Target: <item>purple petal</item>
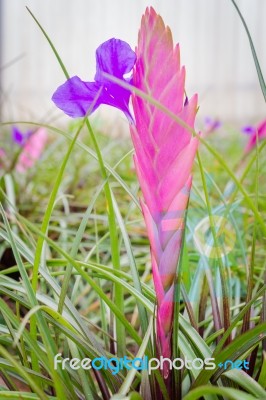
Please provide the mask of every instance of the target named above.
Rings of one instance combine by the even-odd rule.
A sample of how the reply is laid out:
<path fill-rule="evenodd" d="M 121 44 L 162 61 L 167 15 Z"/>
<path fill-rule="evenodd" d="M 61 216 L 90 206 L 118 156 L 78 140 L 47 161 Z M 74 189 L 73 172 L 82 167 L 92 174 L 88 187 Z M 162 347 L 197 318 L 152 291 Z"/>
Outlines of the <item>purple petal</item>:
<path fill-rule="evenodd" d="M 255 127 L 251 126 L 247 125 L 249 126 L 244 126 L 241 130 L 244 134 L 248 134 L 249 135 L 254 133 L 255 131 Z"/>
<path fill-rule="evenodd" d="M 66 81 L 63 85 L 59 86 L 53 95 L 52 99 L 56 106 L 61 109 L 64 113 L 73 118 L 78 117 L 83 117 L 88 113 L 90 114 L 97 109 L 100 104 L 102 103 L 101 98 L 101 93 L 102 89 L 100 84 L 93 82 L 85 82 L 81 80 L 78 76 L 74 76 Z"/>
<path fill-rule="evenodd" d="M 56 106 L 62 110 L 66 114 L 71 117 L 82 117 L 93 112 L 98 108 L 100 104 L 106 104 L 117 108 L 125 113 L 130 122 L 132 122 L 132 118 L 128 106 L 130 94 L 130 91 L 126 90 L 115 84 L 110 84 L 108 88 L 104 85 L 96 82 L 84 82 L 79 77 L 75 76 L 68 80 L 62 85 L 58 87 L 52 97 L 52 99 Z"/>
<path fill-rule="evenodd" d="M 56 106 L 62 110 L 71 117 L 81 117 L 92 113 L 98 108 L 100 104 L 106 104 L 117 108 L 124 112 L 130 123 L 134 121 L 129 110 L 129 99 L 132 92 L 123 88 L 118 84 L 111 82 L 104 74 L 110 74 L 128 83 L 131 83 L 131 77 L 127 78 L 123 75 L 130 73 L 136 61 L 136 55 L 127 43 L 121 40 L 113 38 L 103 43 L 96 51 L 96 69 L 95 82 L 84 82 L 79 77 L 75 76 L 67 80 L 63 85 L 59 86 L 53 95 L 52 99 Z"/>
<path fill-rule="evenodd" d="M 211 117 L 208 116 L 207 115 L 204 119 L 205 124 L 208 125 L 212 124 L 213 120 Z"/>
<path fill-rule="evenodd" d="M 106 104 L 112 106 L 121 110 L 126 116 L 130 123 L 134 122 L 133 118 L 129 110 L 129 100 L 131 93 L 131 92 L 127 90 L 116 84 L 110 82 L 108 86 L 103 86 L 103 89 L 102 94 L 100 100 L 102 104 Z"/>
<path fill-rule="evenodd" d="M 19 130 L 16 126 L 13 126 L 12 129 L 12 138 L 13 142 L 14 142 L 20 146 L 23 147 L 26 143 L 29 138 L 32 134 L 32 131 L 28 131 L 24 133 Z"/>
<path fill-rule="evenodd" d="M 217 119 L 214 119 L 208 116 L 206 116 L 204 121 L 205 121 L 206 128 L 211 128 L 213 130 L 217 129 L 221 126 L 221 122 Z"/>
<path fill-rule="evenodd" d="M 13 126 L 12 129 L 12 140 L 17 144 L 20 146 L 23 146 L 25 139 L 24 135 L 17 127 Z"/>
<path fill-rule="evenodd" d="M 102 76 L 102 72 L 104 72 L 114 76 L 122 79 L 124 75 L 128 73 L 132 70 L 136 60 L 136 55 L 134 51 L 130 48 L 129 44 L 122 40 L 113 38 L 105 42 L 98 47 L 96 51 L 96 70 L 95 81 L 104 82 L 107 80 Z"/>

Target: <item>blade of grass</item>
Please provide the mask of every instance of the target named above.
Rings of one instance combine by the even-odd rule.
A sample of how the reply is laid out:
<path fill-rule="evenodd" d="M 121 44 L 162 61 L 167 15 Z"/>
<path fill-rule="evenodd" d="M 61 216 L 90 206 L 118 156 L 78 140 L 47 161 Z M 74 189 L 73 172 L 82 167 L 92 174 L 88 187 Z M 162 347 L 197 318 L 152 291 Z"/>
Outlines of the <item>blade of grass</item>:
<path fill-rule="evenodd" d="M 140 280 L 137 267 L 131 246 L 127 231 L 116 201 L 113 196 L 113 201 L 114 209 L 116 216 L 121 232 L 127 252 L 130 267 L 133 280 L 134 286 L 138 292 L 142 294 L 142 289 Z M 142 327 L 142 332 L 146 332 L 148 328 L 148 319 L 146 311 L 144 307 L 138 302 L 137 304 L 138 306 L 140 322 Z"/>
<path fill-rule="evenodd" d="M 202 370 L 192 386 L 194 388 L 207 384 L 211 377 L 213 377 L 213 380 L 217 380 L 224 371 L 218 367 L 219 363 L 223 363 L 229 359 L 233 361 L 240 357 L 250 349 L 254 346 L 262 341 L 266 336 L 266 323 L 257 326 L 244 334 L 239 336 L 219 353 L 215 356 L 216 369 L 212 370 Z"/>
<path fill-rule="evenodd" d="M 81 368 L 78 371 L 78 375 L 79 375 L 83 392 L 84 396 L 86 400 L 93 400 L 95 399 L 94 394 L 91 389 L 91 386 L 86 375 L 85 369 Z M 69 346 L 69 348 L 73 357 L 73 358 L 82 359 L 82 358 L 78 349 L 78 346 L 72 342 L 73 341 L 68 340 Z"/>
<path fill-rule="evenodd" d="M 69 75 L 63 63 L 61 58 L 60 58 L 59 54 L 56 49 L 51 40 L 37 19 L 28 7 L 26 5 L 26 8 L 29 13 L 42 32 L 49 44 L 52 49 L 53 53 L 54 53 L 57 60 L 63 72 L 67 79 L 69 78 Z"/>
<path fill-rule="evenodd" d="M 79 248 L 81 242 L 87 225 L 88 220 L 94 207 L 95 202 L 102 190 L 104 184 L 100 185 L 83 216 L 82 220 L 78 229 L 71 249 L 70 256 L 74 259 L 76 258 Z M 66 271 L 62 285 L 58 306 L 58 312 L 62 314 L 65 298 L 69 287 L 69 283 L 73 269 L 71 264 L 67 264 Z"/>
<path fill-rule="evenodd" d="M 186 230 L 187 212 L 189 204 L 188 200 L 187 207 L 185 212 L 184 221 L 184 228 L 182 236 L 181 246 L 179 259 L 176 268 L 175 274 L 174 291 L 174 309 L 173 316 L 172 339 L 172 355 L 174 359 L 179 357 L 179 351 L 178 344 L 180 321 L 180 305 L 181 287 L 183 255 L 184 253 L 184 246 L 186 238 Z M 176 394 L 177 398 L 181 398 L 182 394 L 181 374 L 181 370 L 174 369 L 173 374 L 173 378 L 171 384 L 171 392 L 170 392 L 172 396 Z"/>
<path fill-rule="evenodd" d="M 197 400 L 201 398 L 203 393 L 206 394 L 216 394 L 222 396 L 224 396 L 224 399 L 231 400 L 258 400 L 258 398 L 244 392 L 236 389 L 219 387 L 211 386 L 204 385 L 189 392 L 183 399 L 184 400 Z"/>
<path fill-rule="evenodd" d="M 254 221 L 252 242 L 251 253 L 250 268 L 248 272 L 247 281 L 247 287 L 246 304 L 251 300 L 254 284 L 255 257 L 257 238 L 257 225 L 256 221 Z M 258 132 L 256 132 L 256 160 L 255 183 L 255 205 L 258 209 L 259 182 L 259 164 L 258 141 Z M 242 333 L 246 332 L 250 327 L 250 318 L 251 310 L 250 307 L 244 317 L 242 329 Z"/>
<path fill-rule="evenodd" d="M 91 127 L 90 123 L 87 118 L 86 124 L 92 140 L 96 152 L 103 181 L 105 182 L 104 187 L 104 191 L 106 199 L 107 205 L 107 210 L 109 227 L 111 247 L 111 255 L 113 266 L 115 271 L 120 271 L 120 250 L 114 208 L 111 191 L 106 170 L 104 164 L 103 158 L 95 135 Z M 117 350 L 117 357 L 123 357 L 126 353 L 126 346 L 125 327 L 117 317 L 116 322 L 115 330 Z M 117 307 L 124 313 L 124 298 L 123 289 L 120 285 L 116 284 L 114 286 L 114 300 Z"/>
<path fill-rule="evenodd" d="M 149 342 L 153 326 L 153 321 L 151 317 L 149 325 L 142 342 L 140 347 L 135 357 L 136 358 L 141 358 L 144 356 L 148 343 Z M 137 369 L 131 369 L 127 375 L 121 386 L 121 387 L 118 392 L 119 395 L 125 395 L 129 392 L 130 388 L 131 385 L 137 372 Z"/>
<path fill-rule="evenodd" d="M 263 351 L 262 360 L 262 365 L 258 380 L 258 382 L 265 390 L 266 388 L 266 353 L 264 352 Z"/>
<path fill-rule="evenodd" d="M 106 309 L 105 305 L 102 299 L 100 297 L 100 306 L 101 322 L 101 326 L 104 332 L 108 332 L 108 326 Z M 97 221 L 95 218 L 94 224 L 96 252 L 96 260 L 97 264 L 100 264 L 100 260 L 98 244 L 99 240 L 98 227 Z M 107 349 L 109 344 L 108 338 L 107 335 L 104 335 L 104 341 L 106 350 Z M 100 287 L 101 285 L 101 281 L 99 277 L 97 282 Z M 95 212 L 96 214 L 96 211 L 94 207 Z"/>
<path fill-rule="evenodd" d="M 264 285 L 243 308 L 231 323 L 230 327 L 228 329 L 223 335 L 223 336 L 217 345 L 213 353 L 213 357 L 219 354 L 227 339 L 227 338 L 231 333 L 236 326 L 239 321 L 243 318 L 247 311 L 255 301 L 258 298 L 263 295 L 266 291 L 266 285 Z"/>
<path fill-rule="evenodd" d="M 1 398 L 2 400 L 6 399 L 11 400 L 34 400 L 38 400 L 41 398 L 37 395 L 39 394 L 24 392 L 20 391 L 18 392 L 12 391 L 12 396 L 11 398 L 10 391 L 2 391 L 0 392 Z M 46 399 L 51 400 L 58 400 L 58 398 L 53 396 L 46 396 Z"/>
<path fill-rule="evenodd" d="M 266 101 L 266 87 L 264 79 L 259 62 L 257 56 L 255 49 L 249 30 L 241 12 L 235 1 L 236 0 L 231 0 L 241 20 L 248 37 L 249 42 L 251 49 L 253 58 L 257 72 L 258 77 L 263 96 L 264 96 L 264 100 Z"/>
<path fill-rule="evenodd" d="M 228 371 L 224 373 L 224 375 L 234 382 L 236 383 L 246 391 L 251 394 L 260 399 L 266 398 L 266 393 L 262 386 L 253 379 L 245 372 L 242 370 L 233 369 Z"/>
<path fill-rule="evenodd" d="M 199 167 L 202 181 L 206 204 L 209 218 L 212 235 L 214 243 L 214 247 L 216 250 L 216 259 L 218 264 L 220 275 L 222 290 L 223 314 L 223 320 L 225 331 L 230 325 L 230 310 L 229 295 L 229 291 L 226 282 L 228 282 L 225 267 L 223 264 L 221 255 L 219 253 L 218 249 L 219 249 L 216 231 L 215 230 L 211 207 L 206 180 L 199 152 L 198 151 L 197 158 Z M 219 321 L 218 314 L 216 316 L 217 321 Z M 216 310 L 212 310 L 216 313 L 219 312 Z M 221 325 L 216 328 L 221 329 Z M 230 336 L 228 339 L 230 340 Z"/>

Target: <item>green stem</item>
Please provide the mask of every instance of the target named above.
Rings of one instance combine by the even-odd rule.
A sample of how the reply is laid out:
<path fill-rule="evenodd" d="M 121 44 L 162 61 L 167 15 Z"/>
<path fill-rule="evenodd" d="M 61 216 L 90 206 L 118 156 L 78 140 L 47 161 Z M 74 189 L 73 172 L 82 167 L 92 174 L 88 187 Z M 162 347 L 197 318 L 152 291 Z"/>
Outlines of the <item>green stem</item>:
<path fill-rule="evenodd" d="M 186 241 L 185 232 L 187 218 L 188 202 L 187 207 L 185 211 L 184 225 L 184 229 L 182 237 L 181 249 L 177 267 L 176 272 L 174 292 L 174 306 L 173 323 L 172 346 L 172 356 L 174 360 L 179 357 L 178 339 L 179 331 L 179 327 L 180 321 L 179 323 L 180 308 L 181 288 L 182 276 L 181 278 L 183 256 L 185 249 L 185 239 Z M 181 374 L 180 370 L 174 369 L 173 374 L 173 378 L 171 384 L 171 394 L 174 395 L 176 394 L 176 398 L 181 399 L 182 390 L 181 379 Z"/>
<path fill-rule="evenodd" d="M 84 119 L 76 133 L 70 145 L 62 163 L 49 199 L 49 200 L 41 228 L 41 232 L 46 236 L 50 221 L 50 220 L 55 202 L 58 191 L 62 180 L 65 169 L 71 153 L 74 147 L 75 143 L 84 124 Z M 41 259 L 45 241 L 43 236 L 39 236 L 37 242 L 34 261 L 33 265 L 32 278 L 32 288 L 35 294 L 37 292 L 38 282 L 39 266 L 41 262 Z M 33 316 L 31 320 L 30 331 L 33 338 L 37 339 L 37 325 L 36 316 Z M 38 359 L 35 353 L 32 351 L 32 363 L 34 369 L 38 370 Z"/>
<path fill-rule="evenodd" d="M 246 302 L 247 303 L 251 300 L 252 296 L 252 293 L 254 285 L 254 271 L 255 263 L 256 243 L 257 227 L 257 223 L 258 222 L 254 221 L 253 233 L 251 253 L 250 270 L 249 270 L 247 279 L 248 279 L 247 291 Z M 258 201 L 259 175 L 259 163 L 258 140 L 258 132 L 256 132 L 256 164 L 255 187 L 255 205 L 258 209 Z M 242 333 L 246 332 L 249 328 L 250 322 L 251 309 L 249 308 L 247 313 L 245 315 L 243 320 Z"/>
<path fill-rule="evenodd" d="M 107 205 L 107 211 L 110 235 L 111 253 L 112 262 L 113 266 L 116 271 L 120 271 L 120 254 L 119 245 L 118 234 L 114 209 L 112 198 L 112 196 L 107 174 L 101 152 L 99 147 L 95 136 L 90 124 L 87 119 L 86 124 L 89 132 L 96 152 L 102 177 L 105 182 L 104 187 L 104 191 L 106 199 Z M 116 319 L 116 329 L 117 351 L 117 357 L 123 357 L 126 353 L 125 327 L 117 317 Z M 124 315 L 124 296 L 123 289 L 120 284 L 114 283 L 114 302 L 119 309 Z"/>
<path fill-rule="evenodd" d="M 104 332 L 107 332 L 108 330 L 106 316 L 106 310 L 105 305 L 101 297 L 100 298 L 100 308 L 101 318 L 102 328 Z M 98 227 L 96 218 L 95 217 L 94 224 L 95 233 L 96 251 L 96 263 L 99 264 L 100 264 L 100 259 L 98 245 L 99 236 L 98 233 Z M 106 351 L 108 348 L 108 339 L 107 335 L 104 335 L 104 340 Z M 101 279 L 99 278 L 97 278 L 97 283 L 100 288 L 101 286 Z M 96 209 L 94 209 L 94 212 L 96 216 Z"/>
<path fill-rule="evenodd" d="M 266 87 L 264 79 L 260 66 L 252 39 L 250 34 L 246 23 L 235 1 L 233 0 L 231 0 L 242 22 L 244 27 L 247 34 L 251 49 L 253 58 L 257 72 L 258 77 L 261 88 L 265 100 L 266 102 Z"/>

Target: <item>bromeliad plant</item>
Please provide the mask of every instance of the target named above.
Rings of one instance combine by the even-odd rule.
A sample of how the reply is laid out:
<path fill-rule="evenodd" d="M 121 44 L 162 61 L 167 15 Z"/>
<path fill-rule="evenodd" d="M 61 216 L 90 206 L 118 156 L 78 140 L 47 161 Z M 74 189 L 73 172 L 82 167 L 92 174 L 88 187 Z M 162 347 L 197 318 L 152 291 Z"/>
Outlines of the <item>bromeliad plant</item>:
<path fill-rule="evenodd" d="M 265 254 L 263 243 L 266 232 L 264 198 L 258 184 L 260 175 L 265 171 L 265 164 L 258 161 L 266 142 L 257 141 L 256 152 L 247 154 L 248 164 L 238 178 L 225 160 L 227 155 L 237 156 L 237 150 L 228 139 L 222 148 L 213 134 L 214 147 L 194 131 L 194 122 L 197 109 L 197 96 L 188 99 L 185 93 L 185 68 L 180 66 L 179 47 L 173 45 L 171 34 L 159 15 L 151 8 L 146 10 L 142 19 L 136 53 L 121 39 L 109 39 L 96 50 L 96 74 L 93 82 L 86 82 L 77 77 L 69 77 L 64 65 L 46 33 L 34 17 L 50 44 L 65 74 L 66 80 L 54 93 L 52 101 L 70 117 L 82 117 L 81 122 L 75 122 L 76 134 L 49 125 L 50 130 L 65 137 L 70 143 L 62 158 L 62 147 L 53 146 L 48 163 L 45 159 L 46 182 L 50 195 L 44 214 L 28 213 L 26 218 L 19 213 L 0 186 L 0 193 L 4 201 L 0 206 L 0 239 L 8 244 L 15 264 L 0 271 L 0 366 L 0 399 L 55 400 L 198 400 L 256 400 L 265 398 L 266 379 Z M 121 139 L 116 142 L 96 135 L 87 117 L 102 104 L 107 104 L 122 110 L 129 122 L 135 153 L 135 167 L 142 192 L 141 206 L 136 197 L 138 187 L 130 161 L 131 149 L 123 149 Z M 235 237 L 234 248 L 227 252 L 228 243 L 219 251 L 221 220 L 230 221 Z M 137 364 L 144 356 L 164 358 L 161 368 L 149 374 Z M 229 369 L 225 365 L 247 359 L 250 369 Z M 90 369 L 77 368 L 77 360 L 98 358 Z M 202 142 L 197 160 L 191 192 L 192 167 L 198 146 L 198 142 Z M 223 192 L 229 177 L 233 183 L 233 192 L 226 197 Z M 200 368 L 209 357 L 215 360 L 214 369 Z M 178 356 L 178 370 L 171 370 L 169 360 Z M 25 147 L 24 136 L 15 131 L 14 139 Z M 197 240 L 202 246 L 195 246 L 193 239 L 202 227 L 202 237 Z M 10 275 L 19 272 L 20 282 Z M 1 162 L 6 156 L 0 148 Z M 240 219 L 237 209 L 244 210 Z M 217 251 L 204 252 L 205 247 Z"/>

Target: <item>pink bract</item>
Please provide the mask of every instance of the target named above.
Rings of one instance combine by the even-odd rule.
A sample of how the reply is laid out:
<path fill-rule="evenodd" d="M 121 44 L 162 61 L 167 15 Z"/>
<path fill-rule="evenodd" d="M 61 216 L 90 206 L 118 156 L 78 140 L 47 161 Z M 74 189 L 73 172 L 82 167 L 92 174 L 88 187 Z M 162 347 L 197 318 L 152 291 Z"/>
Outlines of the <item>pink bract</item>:
<path fill-rule="evenodd" d="M 22 151 L 18 159 L 16 166 L 16 170 L 21 173 L 23 173 L 28 169 L 34 166 L 35 164 L 41 156 L 45 146 L 48 138 L 46 130 L 43 128 L 41 128 L 31 135 L 24 146 Z"/>
<path fill-rule="evenodd" d="M 249 153 L 256 145 L 257 138 L 258 136 L 258 141 L 263 140 L 261 139 L 266 139 L 266 120 L 265 118 L 256 128 L 255 126 L 251 134 L 248 142 L 245 148 L 245 153 Z"/>
<path fill-rule="evenodd" d="M 141 203 L 151 247 L 152 267 L 153 277 L 157 300 L 157 350 L 159 356 L 171 357 L 171 346 L 174 300 L 174 285 L 181 248 L 184 229 L 184 219 L 189 197 L 192 179 L 191 172 L 198 145 L 198 138 L 193 138 L 191 132 L 182 126 L 166 113 L 134 93 L 132 99 L 133 108 L 136 124 L 131 126 L 131 133 L 135 149 L 134 161 L 144 199 Z M 153 8 L 147 8 L 142 18 L 138 39 L 138 45 L 136 51 L 137 59 L 133 72 L 133 85 L 153 98 L 173 113 L 193 130 L 197 107 L 197 94 L 189 100 L 185 98 L 185 68 L 180 66 L 179 44 L 174 47 L 170 29 L 166 27 L 161 17 L 157 15 Z M 165 380 L 170 373 L 166 366 L 163 373 Z"/>

